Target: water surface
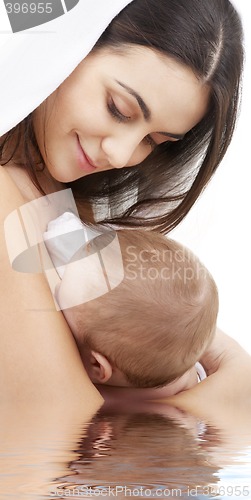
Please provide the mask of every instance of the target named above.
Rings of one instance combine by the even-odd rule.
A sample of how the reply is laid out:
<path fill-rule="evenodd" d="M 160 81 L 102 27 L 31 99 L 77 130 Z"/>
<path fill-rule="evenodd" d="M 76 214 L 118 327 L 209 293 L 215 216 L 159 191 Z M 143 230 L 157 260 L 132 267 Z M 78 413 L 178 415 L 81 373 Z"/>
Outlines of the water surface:
<path fill-rule="evenodd" d="M 1 426 L 1 448 L 0 461 L 1 499 L 14 498 L 20 500 L 55 498 L 163 498 L 204 499 L 219 498 L 224 499 L 251 498 L 251 428 L 241 429 L 230 433 L 228 429 L 218 428 L 173 408 L 163 405 L 154 404 L 139 408 L 126 408 L 117 404 L 117 408 L 106 405 L 88 422 L 68 422 L 64 425 L 63 414 L 60 422 L 35 419 L 20 419 L 20 415 L 10 415 L 5 420 L 5 428 Z"/>

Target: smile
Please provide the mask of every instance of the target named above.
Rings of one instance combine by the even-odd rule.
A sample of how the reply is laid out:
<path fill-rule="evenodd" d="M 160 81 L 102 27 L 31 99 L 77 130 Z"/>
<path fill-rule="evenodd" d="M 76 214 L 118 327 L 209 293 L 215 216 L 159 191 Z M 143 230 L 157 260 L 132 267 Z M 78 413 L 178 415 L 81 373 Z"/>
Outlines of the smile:
<path fill-rule="evenodd" d="M 91 173 L 97 170 L 98 167 L 94 165 L 86 154 L 81 145 L 78 135 L 76 135 L 77 139 L 77 160 L 80 167 L 80 168 L 86 172 L 90 172 Z"/>

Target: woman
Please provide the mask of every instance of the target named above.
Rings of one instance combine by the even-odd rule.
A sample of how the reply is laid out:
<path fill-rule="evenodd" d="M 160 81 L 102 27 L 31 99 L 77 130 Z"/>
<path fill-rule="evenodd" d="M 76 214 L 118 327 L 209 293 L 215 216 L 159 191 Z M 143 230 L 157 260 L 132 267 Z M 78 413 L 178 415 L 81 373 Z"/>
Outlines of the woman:
<path fill-rule="evenodd" d="M 80 214 L 86 220 L 93 217 L 86 212 L 91 202 L 96 219 L 133 227 L 139 225 L 165 232 L 179 223 L 189 210 L 211 177 L 225 153 L 233 132 L 237 110 L 242 63 L 242 32 L 239 18 L 228 0 L 189 1 L 133 0 L 111 23 L 101 36 L 100 20 L 86 46 L 80 47 L 87 33 L 78 26 L 90 16 L 90 5 L 81 1 L 71 13 L 74 28 L 79 38 L 74 54 L 64 51 L 71 38 L 64 38 L 60 67 L 57 60 L 57 82 L 46 83 L 47 100 L 40 86 L 41 81 L 48 81 L 48 74 L 42 75 L 37 64 L 32 82 L 33 95 L 23 87 L 26 81 L 22 74 L 16 83 L 17 93 L 12 93 L 13 102 L 21 92 L 22 100 L 18 111 L 12 101 L 8 116 L 2 122 L 1 161 L 21 192 L 21 198 L 8 177 L 2 172 L 2 188 L 8 189 L 3 204 L 3 217 L 23 202 L 71 186 L 76 197 Z M 3 266 L 8 294 L 2 297 L 1 305 L 4 315 L 7 307 L 16 311 L 11 320 L 4 320 L 3 328 L 16 332 L 10 343 L 18 346 L 16 362 L 11 367 L 6 356 L 7 384 L 12 384 L 16 373 L 23 372 L 24 378 L 17 379 L 13 385 L 14 394 L 34 368 L 25 350 L 38 317 L 29 312 L 45 297 L 45 309 L 52 307 L 42 277 L 11 274 L 6 262 Z M 79 360 L 68 379 L 68 397 L 74 384 L 74 376 L 81 386 L 79 375 L 83 370 L 73 344 L 70 348 L 69 332 L 61 333 L 61 328 L 68 330 L 61 317 L 45 310 L 39 318 L 40 336 L 45 329 L 47 334 L 39 354 L 35 342 L 29 350 L 36 353 L 36 377 L 30 385 L 42 384 L 44 398 L 51 397 L 60 381 L 60 374 L 63 367 L 57 356 L 61 345 L 66 347 L 70 357 L 69 366 L 74 367 L 73 359 Z M 102 8 L 107 24 L 117 12 L 111 2 L 102 7 L 102 2 L 97 1 L 91 9 L 103 23 Z M 47 41 L 41 43 L 36 36 L 28 53 L 21 47 L 20 56 L 25 68 L 34 47 L 44 52 Z M 50 396 L 46 396 L 46 386 L 51 376 L 51 352 L 56 352 L 55 363 L 59 374 L 50 390 Z M 40 380 L 41 363 L 48 343 L 50 355 L 47 359 L 45 378 Z M 6 73 L 0 95 L 8 101 L 7 85 L 15 85 Z M 108 203 L 112 218 L 103 217 L 102 202 Z M 21 350 L 15 338 L 21 329 L 25 341 Z M 32 114 L 25 117 L 32 103 L 38 105 Z M 117 2 L 116 9 L 121 9 L 128 1 Z M 94 49 L 84 58 L 94 40 Z M 31 305 L 28 290 L 34 290 Z M 13 63 L 9 61 L 10 73 Z M 26 386 L 27 399 L 30 393 Z"/>
<path fill-rule="evenodd" d="M 86 220 L 86 202 L 92 201 L 99 209 L 98 220 L 103 218 L 100 204 L 108 202 L 113 222 L 132 226 L 141 225 L 166 232 L 179 223 L 188 212 L 222 160 L 232 136 L 238 105 L 239 88 L 242 66 L 242 31 L 239 18 L 229 1 L 173 0 L 134 0 L 117 16 L 100 37 L 100 19 L 94 19 L 92 41 L 85 41 L 85 26 L 80 34 L 82 49 L 73 46 L 73 54 L 65 51 L 68 46 L 70 34 L 61 48 L 61 67 L 56 59 L 56 53 L 46 54 L 47 70 L 42 75 L 37 60 L 43 65 L 46 37 L 40 47 L 38 36 L 31 41 L 36 46 L 36 73 L 32 75 L 32 84 L 24 80 L 18 81 L 17 90 L 0 91 L 4 102 L 11 95 L 11 103 L 8 109 L 7 129 L 1 124 L 3 133 L 17 120 L 9 116 L 11 108 L 16 118 L 15 100 L 20 96 L 17 107 L 24 120 L 5 135 L 2 141 L 2 162 L 10 166 L 13 161 L 28 170 L 40 192 L 48 192 L 48 175 L 50 182 L 59 181 L 71 186 L 79 204 L 80 215 Z M 25 111 L 31 107 L 30 101 L 37 105 L 62 81 L 48 82 L 48 67 L 54 78 L 52 66 L 56 65 L 62 79 L 73 69 L 77 59 L 80 64 L 67 80 L 31 114 L 25 118 Z M 70 14 L 76 14 L 74 29 L 90 15 L 89 2 L 80 2 Z M 29 71 L 27 80 L 30 80 L 32 49 L 14 47 L 17 60 L 19 49 L 23 68 Z M 90 10 L 98 10 L 101 19 L 105 10 L 99 1 Z M 3 86 L 13 85 L 12 78 L 6 74 L 6 60 Z M 97 39 L 92 52 L 83 60 L 95 35 Z M 46 96 L 41 88 L 40 78 L 46 83 Z M 109 7 L 113 16 L 115 8 L 107 3 L 105 21 Z M 41 96 L 33 97 L 37 86 Z M 129 2 L 121 1 L 120 7 Z M 62 43 L 60 32 L 57 39 Z M 81 201 L 85 206 L 81 211 Z M 54 184 L 52 189 L 60 188 Z"/>

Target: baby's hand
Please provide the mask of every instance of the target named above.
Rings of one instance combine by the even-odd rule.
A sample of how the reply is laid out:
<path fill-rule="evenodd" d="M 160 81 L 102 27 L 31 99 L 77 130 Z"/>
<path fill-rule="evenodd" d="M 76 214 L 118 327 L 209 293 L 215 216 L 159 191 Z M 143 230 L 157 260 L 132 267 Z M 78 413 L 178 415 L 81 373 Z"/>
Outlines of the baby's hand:
<path fill-rule="evenodd" d="M 156 397 L 153 399 L 160 399 L 172 396 L 179 393 L 187 390 L 190 389 L 196 385 L 197 385 L 198 381 L 198 377 L 197 372 L 195 367 L 193 367 L 189 370 L 182 376 L 171 383 L 163 387 L 158 389 L 154 389 Z"/>
<path fill-rule="evenodd" d="M 110 398 L 123 398 L 123 400 L 140 402 L 141 401 L 151 401 L 162 400 L 181 392 L 188 390 L 197 385 L 198 381 L 198 376 L 195 367 L 193 367 L 189 370 L 182 376 L 171 383 L 163 387 L 159 388 L 140 388 L 111 386 L 103 385 L 99 385 L 98 388 L 101 393 L 105 399 Z"/>

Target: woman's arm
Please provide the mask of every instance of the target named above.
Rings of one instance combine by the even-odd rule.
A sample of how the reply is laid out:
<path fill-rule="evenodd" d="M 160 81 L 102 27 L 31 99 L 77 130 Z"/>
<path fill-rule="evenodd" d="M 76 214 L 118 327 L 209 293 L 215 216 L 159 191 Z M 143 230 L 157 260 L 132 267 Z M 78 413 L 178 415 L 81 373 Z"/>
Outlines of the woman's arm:
<path fill-rule="evenodd" d="M 57 312 L 48 286 L 44 277 L 40 274 L 29 274 L 16 272 L 11 268 L 5 243 L 4 220 L 13 210 L 22 205 L 24 201 L 19 191 L 4 169 L 0 166 L 0 270 L 1 276 L 0 299 L 0 393 L 1 402 L 14 401 L 26 404 L 57 403 L 71 405 L 80 410 L 99 406 L 102 400 L 86 374 L 73 338 L 61 312 Z"/>

